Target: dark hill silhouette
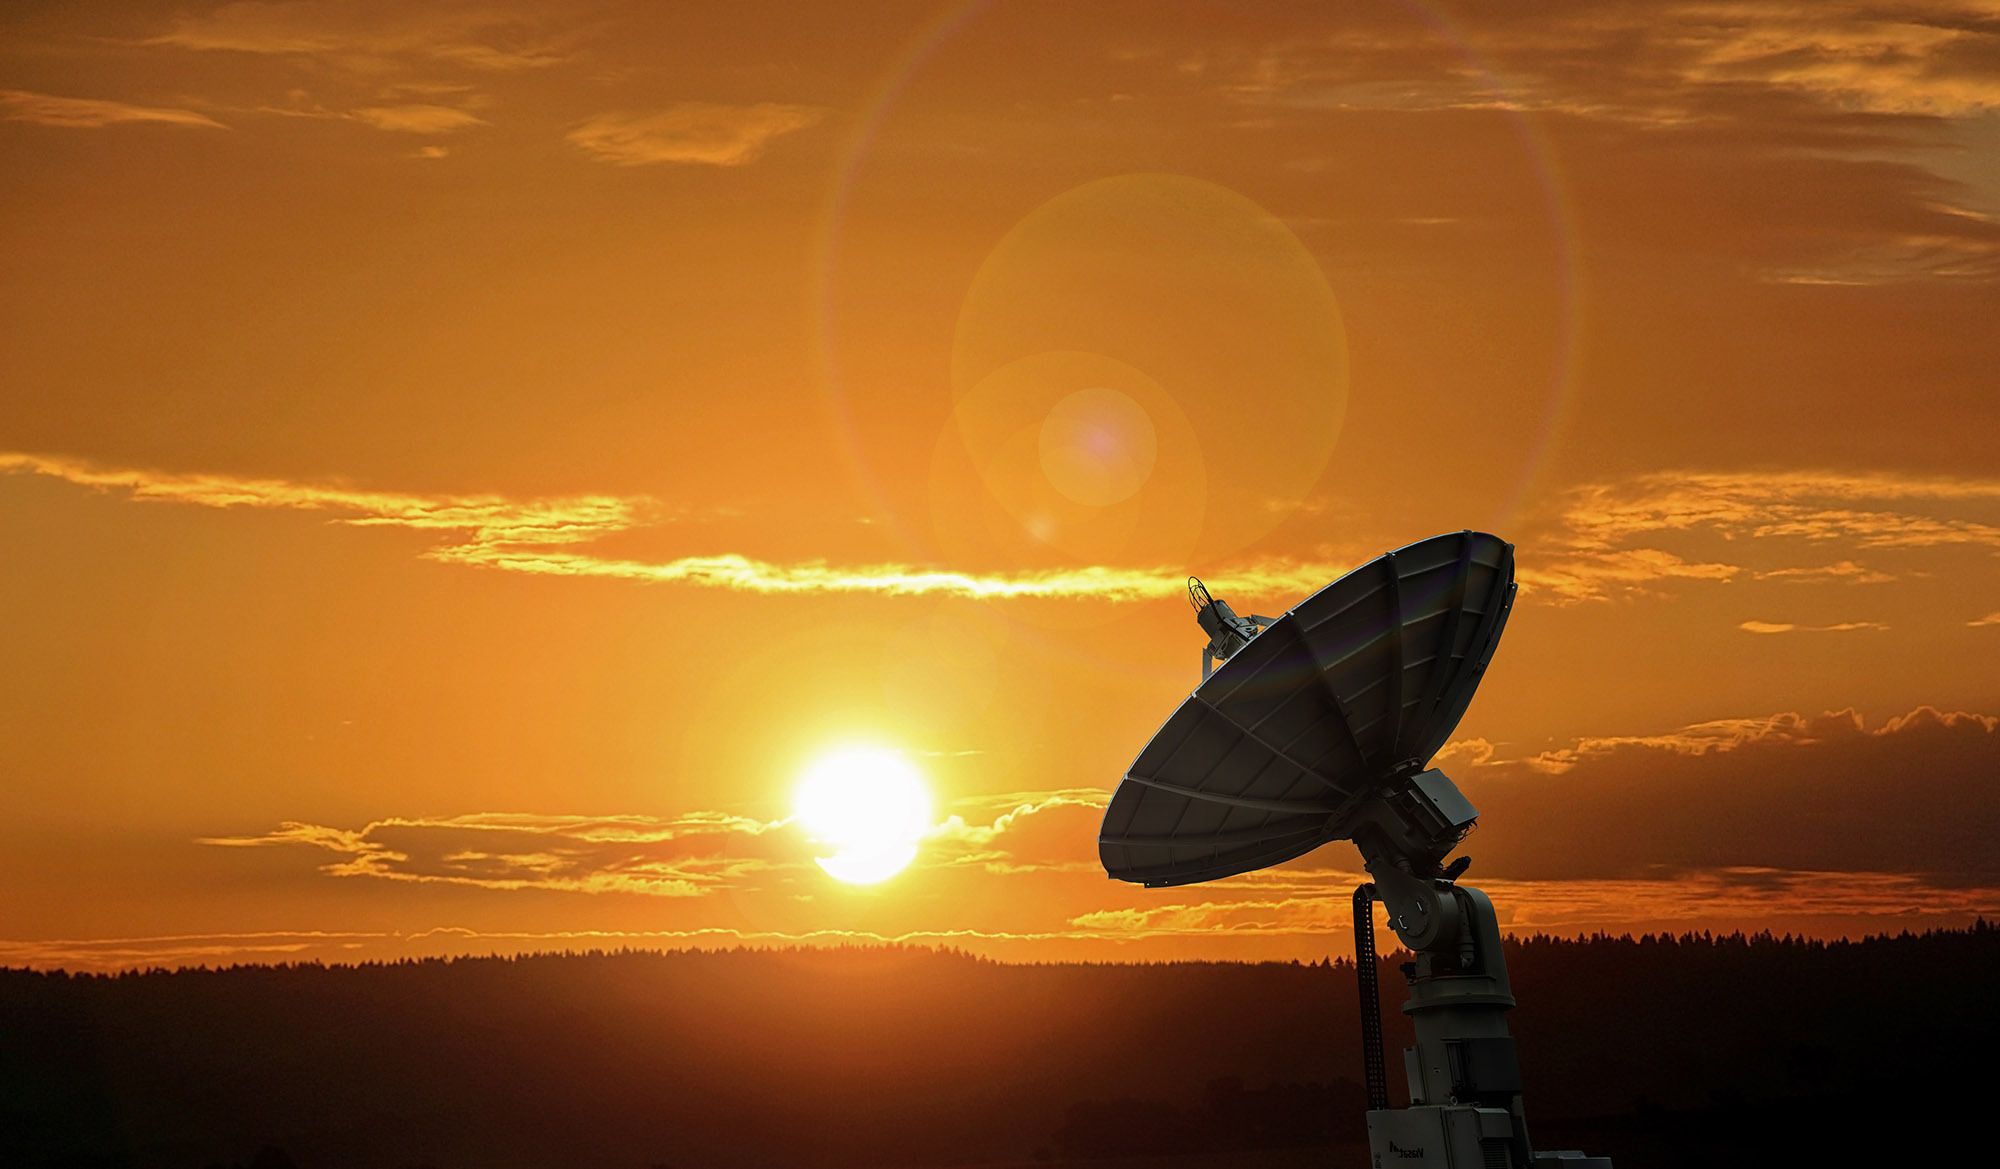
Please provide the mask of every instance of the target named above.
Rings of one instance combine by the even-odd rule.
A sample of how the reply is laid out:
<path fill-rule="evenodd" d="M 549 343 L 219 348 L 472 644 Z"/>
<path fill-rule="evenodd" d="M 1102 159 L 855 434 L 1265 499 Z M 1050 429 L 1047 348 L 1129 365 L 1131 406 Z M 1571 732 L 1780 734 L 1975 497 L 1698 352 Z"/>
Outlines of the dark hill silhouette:
<path fill-rule="evenodd" d="M 0 1166 L 379 1169 L 535 1166 L 926 1166 L 1101 1158 L 1100 1165 L 1363 1165 L 1354 970 L 1350 964 L 1011 965 L 930 949 L 860 948 L 821 951 L 617 952 L 339 966 L 256 966 L 101 976 L 0 970 Z M 1624 1169 L 1878 1159 L 1950 1164 L 1957 1149 L 1950 1122 L 1978 1110 L 1950 1096 L 1983 1093 L 2000 1024 L 2000 931 L 1982 923 L 1971 929 L 1833 943 L 1761 936 L 1540 939 L 1509 943 L 1530 1119 L 1538 1144 L 1609 1152 Z M 1382 972 L 1392 1053 L 1405 1041 L 1392 954 Z"/>

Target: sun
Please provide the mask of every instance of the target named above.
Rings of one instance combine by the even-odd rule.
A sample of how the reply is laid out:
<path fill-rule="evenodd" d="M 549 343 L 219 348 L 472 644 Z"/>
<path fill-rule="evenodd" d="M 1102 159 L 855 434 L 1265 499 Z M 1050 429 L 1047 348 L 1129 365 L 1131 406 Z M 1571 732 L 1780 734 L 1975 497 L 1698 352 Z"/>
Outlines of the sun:
<path fill-rule="evenodd" d="M 794 819 L 812 841 L 829 853 L 816 858 L 816 863 L 829 875 L 845 883 L 863 885 L 881 882 L 906 868 L 915 858 L 920 840 L 931 827 L 932 801 L 922 773 L 900 752 L 885 747 L 845 747 L 816 758 L 804 774 L 794 796 Z"/>

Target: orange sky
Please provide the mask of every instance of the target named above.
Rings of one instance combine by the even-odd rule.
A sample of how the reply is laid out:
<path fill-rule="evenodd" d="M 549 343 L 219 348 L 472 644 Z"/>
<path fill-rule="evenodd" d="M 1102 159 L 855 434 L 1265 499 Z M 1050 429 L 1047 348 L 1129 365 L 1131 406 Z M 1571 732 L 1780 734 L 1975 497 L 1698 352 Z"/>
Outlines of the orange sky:
<path fill-rule="evenodd" d="M 475 3 L 13 6 L 0 19 L 0 523 L 6 658 L 0 700 L 0 962 L 74 966 L 860 938 L 949 942 L 1011 959 L 1313 956 L 1342 950 L 1351 849 L 1213 885 L 1148 892 L 1105 879 L 1094 846 L 1104 797 L 1198 672 L 1181 577 L 1196 570 L 1243 611 L 1277 612 L 1360 559 L 1439 531 L 1483 527 L 1516 542 L 1523 592 L 1493 671 L 1442 762 L 1484 812 L 1471 871 L 1514 929 L 1765 928 L 1849 933 L 1962 922 L 2000 909 L 2000 686 L 2000 7 L 1968 4 L 515 6 Z M 791 786 L 816 754 L 854 740 L 893 744 L 930 774 L 942 819 L 907 873 L 866 890 L 830 882 L 788 816 Z"/>

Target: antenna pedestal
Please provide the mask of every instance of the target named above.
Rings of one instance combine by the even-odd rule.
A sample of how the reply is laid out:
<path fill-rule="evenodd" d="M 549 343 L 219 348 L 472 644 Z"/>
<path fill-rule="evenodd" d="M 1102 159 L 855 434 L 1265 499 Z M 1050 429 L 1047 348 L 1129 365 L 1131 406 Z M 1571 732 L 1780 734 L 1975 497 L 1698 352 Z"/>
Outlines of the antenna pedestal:
<path fill-rule="evenodd" d="M 1422 949 L 1404 968 L 1411 995 L 1403 1006 L 1416 1031 L 1416 1044 L 1403 1052 L 1410 1108 L 1373 1108 L 1366 1114 L 1373 1169 L 1611 1169 L 1611 1160 L 1570 1151 L 1533 1151 L 1528 1139 L 1515 1046 L 1504 1017 L 1515 1004 L 1505 967 L 1497 919 L 1489 898 L 1477 889 L 1437 881 L 1433 887 L 1438 898 L 1455 904 L 1458 930 Z"/>

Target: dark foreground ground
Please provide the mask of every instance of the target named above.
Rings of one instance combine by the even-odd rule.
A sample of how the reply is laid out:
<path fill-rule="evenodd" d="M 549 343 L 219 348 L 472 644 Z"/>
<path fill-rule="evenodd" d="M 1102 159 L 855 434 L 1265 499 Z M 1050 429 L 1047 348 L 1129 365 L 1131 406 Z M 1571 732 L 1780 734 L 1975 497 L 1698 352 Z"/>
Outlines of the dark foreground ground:
<path fill-rule="evenodd" d="M 1005 965 L 924 949 L 592 954 L 353 967 L 255 967 L 98 977 L 0 970 L 0 1166 L 330 1169 L 827 1166 L 1090 1165 L 1094 1169 L 1237 1169 L 1364 1165 L 1354 971 L 1350 965 Z M 1970 1131 L 1991 1092 L 2000 1021 L 2000 929 L 1958 931 L 1830 944 L 1763 938 L 1534 940 L 1509 946 L 1531 1125 L 1537 1144 L 1612 1154 L 1620 1167 L 1989 1164 Z M 1383 970 L 1392 1052 L 1404 1042 L 1393 956 Z"/>

